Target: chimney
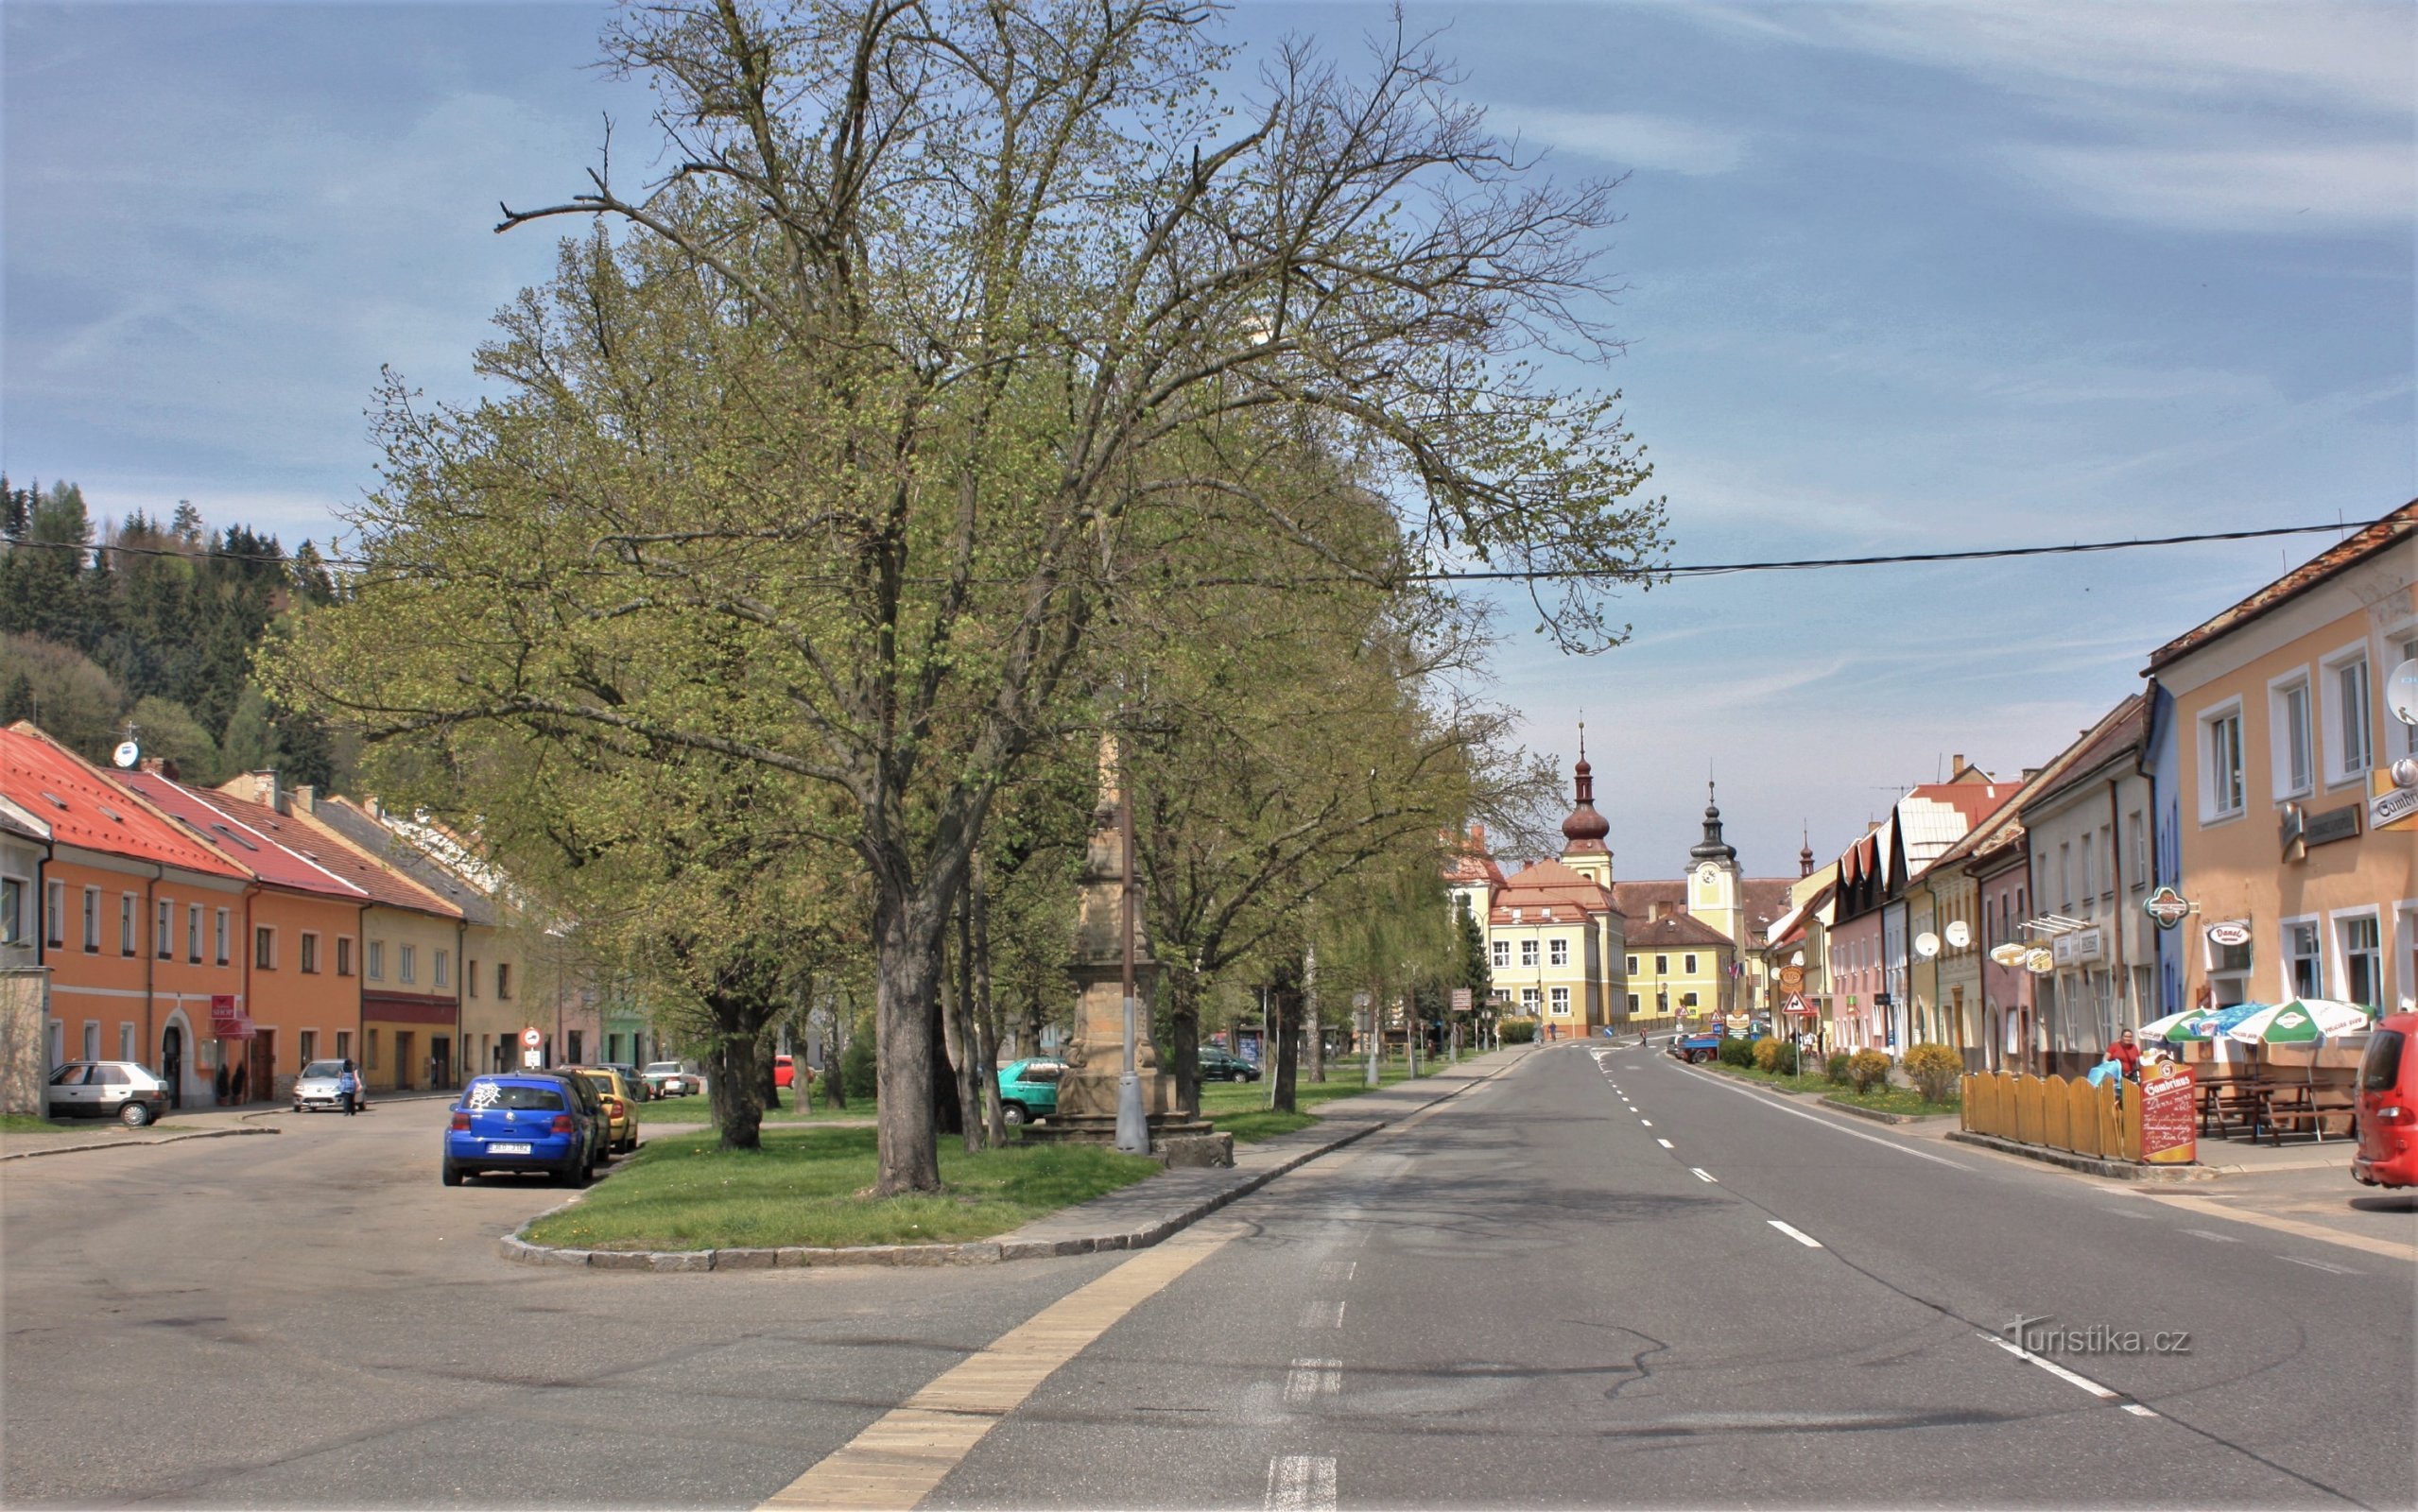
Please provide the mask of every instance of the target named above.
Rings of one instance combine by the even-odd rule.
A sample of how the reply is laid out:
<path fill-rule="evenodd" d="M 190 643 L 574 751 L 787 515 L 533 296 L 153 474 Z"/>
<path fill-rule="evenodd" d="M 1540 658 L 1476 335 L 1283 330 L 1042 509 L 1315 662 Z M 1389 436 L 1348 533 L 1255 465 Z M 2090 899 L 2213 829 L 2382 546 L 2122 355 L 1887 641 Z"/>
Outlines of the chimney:
<path fill-rule="evenodd" d="M 315 813 L 316 790 L 315 784 L 298 784 L 291 791 L 292 807 L 306 816 Z"/>
<path fill-rule="evenodd" d="M 273 769 L 258 769 L 250 773 L 253 790 L 253 801 L 273 809 L 279 808 L 277 772 Z"/>
<path fill-rule="evenodd" d="M 162 777 L 171 782 L 180 779 L 180 768 L 172 758 L 161 757 L 146 757 L 141 760 L 140 766 L 143 771 Z"/>
<path fill-rule="evenodd" d="M 1950 781 L 1954 781 L 1965 768 L 1965 756 L 1961 753 L 1956 753 L 1951 755 L 1950 773 Z"/>
<path fill-rule="evenodd" d="M 2022 768 L 2022 781 L 2028 782 L 2039 776 L 2043 768 L 2033 766 Z"/>

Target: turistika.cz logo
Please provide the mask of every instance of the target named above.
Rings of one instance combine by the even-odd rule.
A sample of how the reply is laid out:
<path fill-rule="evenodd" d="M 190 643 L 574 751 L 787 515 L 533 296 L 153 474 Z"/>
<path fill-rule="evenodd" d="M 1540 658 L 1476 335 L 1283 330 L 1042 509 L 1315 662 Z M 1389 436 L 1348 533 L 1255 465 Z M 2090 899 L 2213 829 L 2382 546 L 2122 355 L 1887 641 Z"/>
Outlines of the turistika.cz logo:
<path fill-rule="evenodd" d="M 2192 1353 L 2191 1332 L 2186 1330 L 2145 1332 L 2103 1324 L 2078 1327 L 2058 1325 L 2051 1314 L 2014 1319 L 2003 1331 L 2004 1337 L 2020 1349 L 2040 1355 L 2185 1355 Z"/>

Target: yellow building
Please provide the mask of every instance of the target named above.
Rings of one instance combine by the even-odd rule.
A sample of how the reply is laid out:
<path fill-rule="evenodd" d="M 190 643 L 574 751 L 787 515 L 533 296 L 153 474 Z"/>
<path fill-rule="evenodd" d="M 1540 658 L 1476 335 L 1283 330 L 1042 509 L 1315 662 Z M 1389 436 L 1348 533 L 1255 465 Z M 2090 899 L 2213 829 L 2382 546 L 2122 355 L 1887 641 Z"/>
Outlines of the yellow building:
<path fill-rule="evenodd" d="M 1603 841 L 1610 826 L 1593 805 L 1592 772 L 1582 749 L 1574 770 L 1576 806 L 1562 827 L 1565 842 L 1561 858 L 1539 861 L 1507 877 L 1485 852 L 1483 829 L 1473 829 L 1468 845 L 1446 877 L 1456 908 L 1466 906 L 1485 933 L 1494 997 L 1508 1011 L 1538 1020 L 1545 1038 L 1589 1038 L 1625 1016 L 1626 926 L 1610 891 L 1612 857 Z"/>
<path fill-rule="evenodd" d="M 1690 850 L 1688 874 L 1677 879 L 1614 884 L 1615 904 L 1630 922 L 1625 1015 L 1641 1030 L 1765 1016 L 1770 1012 L 1769 930 L 1791 910 L 1790 889 L 1797 879 L 1746 878 L 1738 865 L 1736 850 L 1724 840 L 1719 804 L 1709 787 L 1702 839 Z"/>

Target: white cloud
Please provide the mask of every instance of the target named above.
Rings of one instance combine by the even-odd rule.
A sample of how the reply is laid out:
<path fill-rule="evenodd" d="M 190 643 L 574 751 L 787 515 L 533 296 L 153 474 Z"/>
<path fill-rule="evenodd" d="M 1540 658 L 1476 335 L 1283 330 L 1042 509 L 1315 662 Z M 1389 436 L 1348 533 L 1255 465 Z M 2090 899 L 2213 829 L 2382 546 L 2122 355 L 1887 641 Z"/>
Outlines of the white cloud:
<path fill-rule="evenodd" d="M 2081 208 L 2113 217 L 2190 229 L 2253 234 L 2303 234 L 2319 230 L 2408 230 L 2418 208 L 2418 161 L 2407 141 L 2318 145 L 2297 148 L 2013 146 L 2006 157 L 2023 175 L 2062 190 Z"/>
<path fill-rule="evenodd" d="M 1633 112 L 1605 112 L 1534 109 L 1520 107 L 1489 107 L 1489 125 L 1501 133 L 1623 167 L 1702 176 L 1734 171 L 1745 158 L 1746 136 L 1664 116 Z"/>

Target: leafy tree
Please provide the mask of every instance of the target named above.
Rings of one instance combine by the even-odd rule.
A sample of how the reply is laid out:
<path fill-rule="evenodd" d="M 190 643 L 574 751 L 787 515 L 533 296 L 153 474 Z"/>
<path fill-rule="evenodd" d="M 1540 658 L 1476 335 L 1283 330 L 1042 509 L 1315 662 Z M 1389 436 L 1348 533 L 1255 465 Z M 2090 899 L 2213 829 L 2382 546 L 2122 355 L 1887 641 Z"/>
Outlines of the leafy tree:
<path fill-rule="evenodd" d="M 136 740 L 147 754 L 165 757 L 175 762 L 184 781 L 211 786 L 248 767 L 224 765 L 217 744 L 183 706 L 154 695 L 138 699 L 130 714 Z"/>
<path fill-rule="evenodd" d="M 13 633 L 0 640 L 0 672 L 12 683 L 22 678 L 26 685 L 25 702 L 30 706 L 29 717 L 63 745 L 98 758 L 122 737 L 121 712 L 129 706 L 122 690 L 99 665 L 72 648 L 33 635 Z"/>
<path fill-rule="evenodd" d="M 607 33 L 607 62 L 648 76 L 661 98 L 669 177 L 635 191 L 598 172 L 589 193 L 504 221 L 585 216 L 597 233 L 566 249 L 556 279 L 510 306 L 479 361 L 499 397 L 474 409 L 423 409 L 398 384 L 386 395 L 387 485 L 356 520 L 371 565 L 319 643 L 287 660 L 284 679 L 384 734 L 484 719 L 549 734 L 582 724 L 667 750 L 708 752 L 842 799 L 869 898 L 876 974 L 881 1194 L 937 1188 L 932 1020 L 943 946 L 992 806 L 1029 753 L 1076 721 L 1106 679 L 1084 657 L 1125 534 L 1214 496 L 1258 521 L 1270 542 L 1252 567 L 1269 592 L 1371 579 L 1443 553 L 1580 576 L 1539 609 L 1566 644 L 1616 640 L 1600 593 L 1658 546 L 1659 508 L 1628 501 L 1644 477 L 1609 395 L 1553 392 L 1518 355 L 1542 340 L 1601 354 L 1591 238 L 1612 218 L 1606 186 L 1536 180 L 1452 94 L 1446 67 L 1399 40 L 1358 78 L 1293 45 L 1273 58 L 1231 131 L 1212 82 L 1227 60 L 1202 6 L 1009 0 L 986 9 L 840 3 L 760 9 L 726 0 L 628 9 Z M 1300 524 L 1219 444 L 1244 420 L 1292 425 L 1348 454 L 1396 514 L 1379 555 Z M 681 678 L 702 640 L 732 650 L 718 677 Z"/>

